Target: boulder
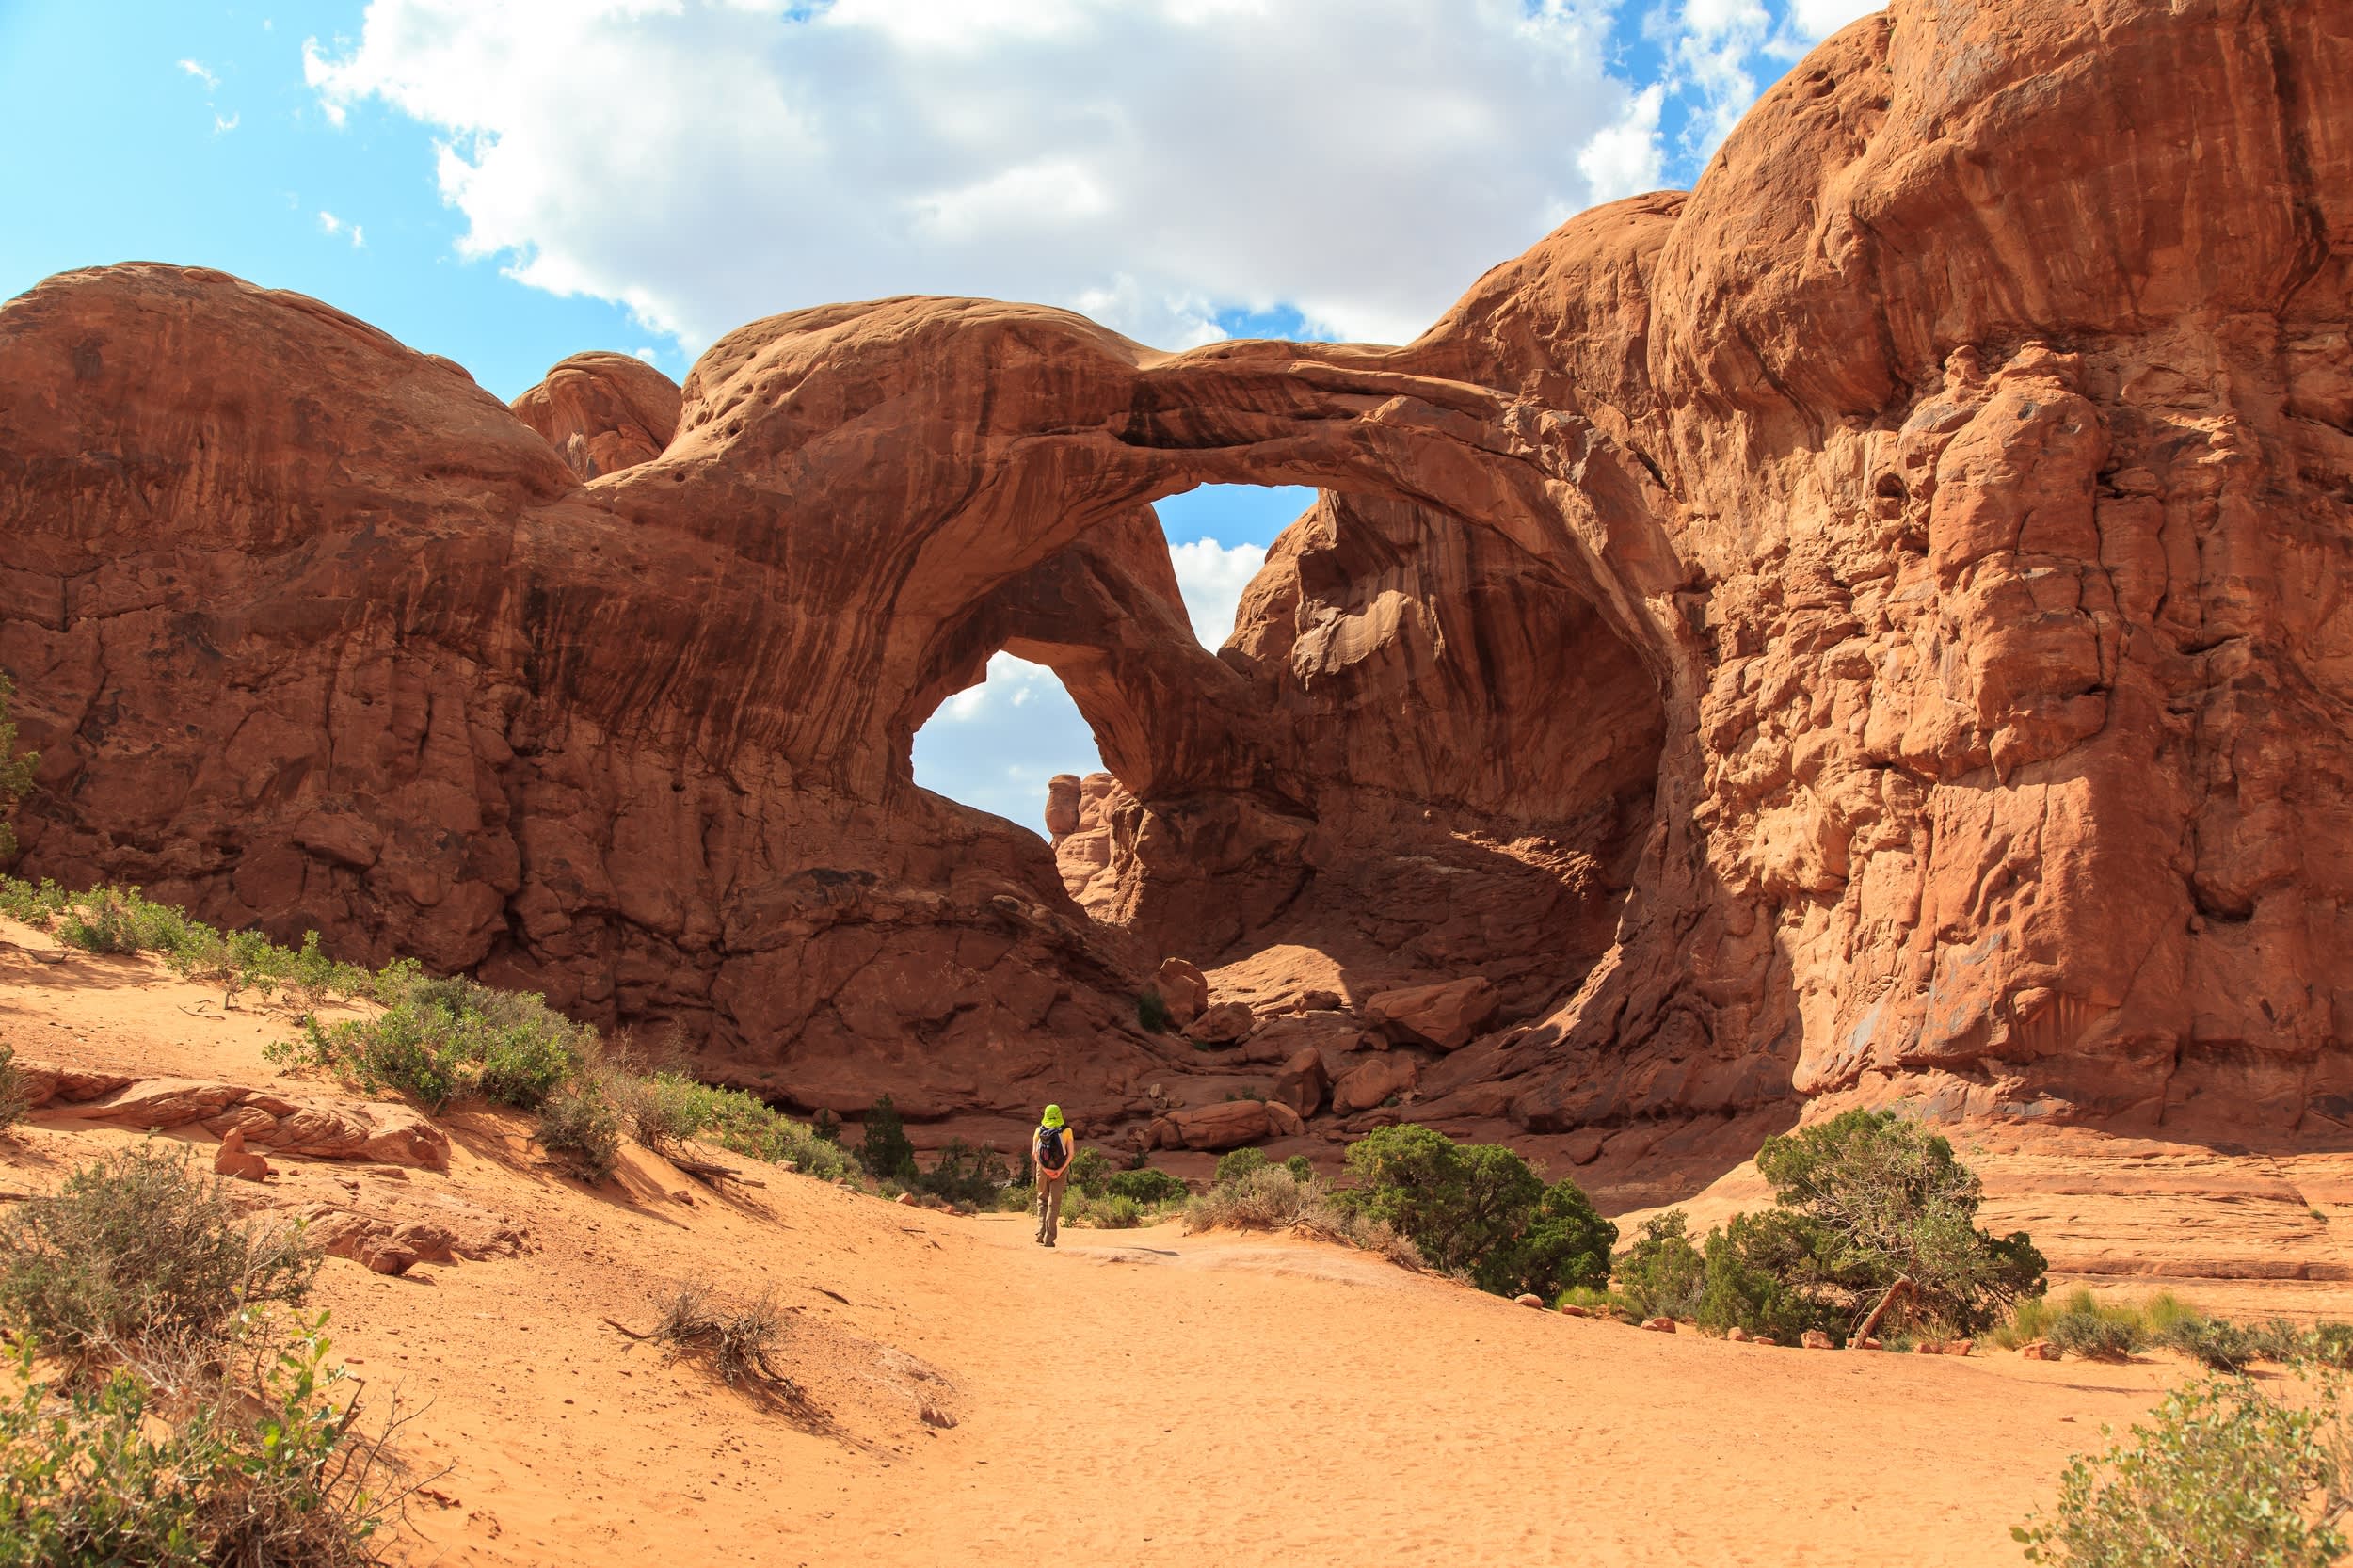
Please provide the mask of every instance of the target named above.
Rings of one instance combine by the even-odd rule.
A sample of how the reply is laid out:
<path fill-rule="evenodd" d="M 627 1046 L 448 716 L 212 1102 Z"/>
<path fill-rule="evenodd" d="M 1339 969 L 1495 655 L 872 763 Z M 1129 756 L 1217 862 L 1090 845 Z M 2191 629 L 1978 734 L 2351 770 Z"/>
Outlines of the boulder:
<path fill-rule="evenodd" d="M 1237 1045 L 1250 1037 L 1256 1020 L 1251 1008 L 1244 1002 L 1229 1000 L 1209 1006 L 1185 1031 L 1187 1037 L 1197 1044 L 1213 1047 Z"/>
<path fill-rule="evenodd" d="M 1271 1136 L 1279 1138 L 1304 1135 L 1306 1129 L 1305 1120 L 1289 1105 L 1277 1099 L 1269 1098 L 1264 1103 Z"/>
<path fill-rule="evenodd" d="M 1475 975 L 1449 982 L 1400 988 L 1375 993 L 1365 1001 L 1361 1010 L 1366 1022 L 1395 1042 L 1425 1045 L 1449 1052 L 1468 1043 L 1496 1013 L 1500 998 L 1496 985 L 1483 976 Z"/>
<path fill-rule="evenodd" d="M 1302 1118 L 1312 1117 L 1321 1107 L 1332 1083 L 1321 1052 L 1311 1046 L 1300 1049 L 1286 1060 L 1274 1079 L 1269 1100 L 1283 1104 Z"/>
<path fill-rule="evenodd" d="M 1560 1313 L 1565 1316 L 1589 1319 L 1595 1316 L 1593 1310 L 1585 1306 L 1571 1303 L 1564 1303 L 1558 1309 Z"/>
<path fill-rule="evenodd" d="M 268 1161 L 261 1156 L 247 1151 L 242 1128 L 232 1128 L 223 1138 L 214 1160 L 214 1169 L 217 1175 L 236 1179 L 262 1181 L 272 1174 Z"/>
<path fill-rule="evenodd" d="M 1246 1098 L 1173 1112 L 1152 1123 L 1154 1146 L 1216 1152 L 1262 1142 L 1277 1134 L 1267 1103 Z M 1281 1108 L 1294 1128 L 1300 1125 L 1286 1106 Z"/>
<path fill-rule="evenodd" d="M 2019 1353 L 2024 1359 L 2041 1361 L 2057 1361 L 2062 1359 L 2062 1352 L 2046 1339 L 2036 1339 L 2019 1348 Z"/>
<path fill-rule="evenodd" d="M 1386 1056 L 1364 1063 L 1345 1072 L 1331 1088 L 1331 1108 L 1335 1114 L 1347 1115 L 1383 1106 L 1388 1099 L 1412 1089 L 1418 1080 L 1419 1064 L 1408 1056 Z"/>
<path fill-rule="evenodd" d="M 1745 1329 L 1737 1323 L 1728 1329 L 1724 1336 L 1728 1342 L 1737 1343 L 1746 1342 L 1750 1336 Z"/>
<path fill-rule="evenodd" d="M 1677 1324 L 1673 1319 L 1663 1316 L 1656 1316 L 1642 1321 L 1640 1326 L 1644 1330 L 1657 1333 L 1673 1334 L 1677 1332 Z"/>
<path fill-rule="evenodd" d="M 1800 1337 L 1800 1343 L 1802 1348 L 1819 1350 L 1830 1350 L 1835 1348 L 1832 1336 L 1822 1331 L 1810 1329 L 1802 1332 Z"/>
<path fill-rule="evenodd" d="M 1195 966 L 1180 958 L 1171 957 L 1163 961 L 1148 984 L 1150 989 L 1160 996 L 1171 1024 L 1180 1031 L 1189 1031 L 1209 1007 L 1209 989 L 1206 978 Z"/>
<path fill-rule="evenodd" d="M 1516 1304 L 1524 1307 L 1541 1310 L 1545 1304 L 1543 1298 L 1533 1293 L 1522 1293 L 1514 1298 Z"/>
<path fill-rule="evenodd" d="M 1296 1012 L 1305 1013 L 1337 1010 L 1343 1006 L 1343 1000 L 1337 992 L 1321 988 L 1304 990 L 1298 995 L 1293 1005 Z"/>

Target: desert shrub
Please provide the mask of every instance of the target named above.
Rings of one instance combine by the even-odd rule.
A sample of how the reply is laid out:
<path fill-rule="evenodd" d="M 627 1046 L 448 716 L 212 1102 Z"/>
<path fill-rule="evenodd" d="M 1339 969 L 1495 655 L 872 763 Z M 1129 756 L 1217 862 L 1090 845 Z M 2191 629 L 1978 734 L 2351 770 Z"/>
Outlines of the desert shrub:
<path fill-rule="evenodd" d="M 999 1190 L 993 1206 L 997 1212 L 1024 1212 L 1032 1209 L 1036 1200 L 1036 1190 L 1032 1182 L 1017 1181 Z"/>
<path fill-rule="evenodd" d="M 39 758 L 37 753 L 17 754 L 15 749 L 17 731 L 10 713 L 14 689 L 6 676 L 0 674 L 0 862 L 14 858 L 17 843 L 11 819 L 16 803 L 31 789 Z"/>
<path fill-rule="evenodd" d="M 24 1119 L 30 1107 L 30 1094 L 24 1080 L 24 1073 L 15 1065 L 13 1047 L 0 1042 L 0 1133 L 4 1133 Z"/>
<path fill-rule="evenodd" d="M 2219 1320 L 2193 1319 L 2172 1323 L 2158 1338 L 2158 1342 L 2185 1353 L 2212 1370 L 2229 1373 L 2241 1372 L 2257 1358 L 2253 1336 L 2237 1324 Z"/>
<path fill-rule="evenodd" d="M 139 936 L 126 903 L 111 889 L 101 889 L 88 902 L 72 904 L 56 930 L 60 941 L 91 953 L 109 954 L 132 953 L 140 951 Z"/>
<path fill-rule="evenodd" d="M 1302 1180 L 1287 1167 L 1261 1162 L 1233 1180 L 1220 1181 L 1186 1204 L 1182 1220 L 1189 1234 L 1218 1228 L 1258 1229 L 1295 1229 L 1372 1252 L 1406 1268 L 1424 1268 L 1424 1257 L 1415 1244 L 1385 1221 L 1365 1214 L 1314 1176 Z"/>
<path fill-rule="evenodd" d="M 623 1111 L 598 1075 L 584 1075 L 563 1083 L 539 1105 L 539 1124 L 533 1136 L 536 1143 L 588 1181 L 600 1181 L 611 1175 L 617 1161 L 623 1132 Z"/>
<path fill-rule="evenodd" d="M 1824 1256 L 1833 1277 L 1816 1288 L 1824 1303 L 1856 1310 L 1900 1277 L 1911 1282 L 1913 1292 L 1899 1320 L 1933 1321 L 1973 1334 L 2000 1320 L 2019 1298 L 2042 1293 L 2046 1263 L 2023 1232 L 1996 1239 L 1974 1224 L 1982 1193 L 1977 1178 L 1955 1158 L 1949 1142 L 1892 1112 L 1857 1110 L 1790 1134 L 1768 1138 L 1756 1157 L 1758 1170 L 1774 1188 L 1779 1206 L 1817 1223 L 1831 1240 Z"/>
<path fill-rule="evenodd" d="M 1645 1221 L 1632 1246 L 1613 1258 L 1610 1287 L 1624 1308 L 1639 1318 L 1661 1316 L 1681 1320 L 1695 1317 L 1704 1292 L 1706 1274 L 1705 1257 L 1689 1238 L 1687 1216 L 1681 1209 L 1671 1209 Z"/>
<path fill-rule="evenodd" d="M 810 1125 L 811 1131 L 815 1137 L 824 1142 L 839 1145 L 840 1141 L 840 1120 L 830 1109 L 820 1108 Z"/>
<path fill-rule="evenodd" d="M 536 994 L 496 990 L 462 977 L 427 978 L 412 966 L 387 966 L 371 987 L 385 1010 L 376 1018 L 349 1020 L 326 1028 L 306 1017 L 300 1040 L 274 1045 L 267 1052 L 276 1063 L 327 1066 L 373 1090 L 392 1089 L 410 1096 L 436 1112 L 459 1096 L 471 1094 L 521 1109 L 536 1109 L 599 1054 L 595 1031 L 561 1017 Z"/>
<path fill-rule="evenodd" d="M 773 1365 L 783 1335 L 784 1312 L 767 1288 L 748 1302 L 733 1305 L 723 1304 L 709 1284 L 691 1279 L 678 1284 L 661 1304 L 661 1316 L 651 1336 L 672 1354 L 706 1357 L 714 1372 L 730 1384 L 760 1379 L 778 1384 L 789 1382 Z"/>
<path fill-rule="evenodd" d="M 916 1172 L 913 1145 L 904 1133 L 903 1121 L 889 1095 L 885 1093 L 870 1109 L 862 1122 L 862 1143 L 856 1156 L 860 1164 L 874 1179 L 894 1179 L 904 1186 L 912 1184 Z"/>
<path fill-rule="evenodd" d="M 2285 1320 L 2275 1318 L 2259 1324 L 2247 1325 L 2250 1343 L 2258 1359 L 2281 1363 L 2289 1363 L 2309 1357 L 2309 1343 L 2305 1332 Z"/>
<path fill-rule="evenodd" d="M 2076 1457 L 2064 1471 L 2053 1517 L 2033 1517 L 2012 1530 L 2030 1562 L 2111 1568 L 2325 1568 L 2353 1545 L 2335 1525 L 2345 1504 L 2345 1426 L 2336 1384 L 2324 1382 L 2312 1399 L 2292 1405 L 2273 1400 L 2243 1378 L 2210 1376 L 2171 1392 L 2143 1425 L 2096 1457 Z"/>
<path fill-rule="evenodd" d="M 275 1303 L 297 1305 L 306 1299 L 321 1259 L 295 1227 L 265 1224 L 239 1214 L 215 1177 L 196 1174 L 184 1145 L 150 1139 L 74 1170 L 53 1196 L 25 1201 L 0 1228 L 0 1321 L 20 1336 L 28 1333 L 81 1373 L 151 1338 L 214 1335 L 241 1309 Z"/>
<path fill-rule="evenodd" d="M 1141 1205 L 1155 1206 L 1184 1200 L 1189 1194 L 1184 1181 L 1170 1173 L 1151 1168 L 1114 1172 L 1106 1179 L 1105 1188 L 1110 1195 L 1128 1198 Z"/>
<path fill-rule="evenodd" d="M 0 914 L 46 931 L 72 906 L 72 895 L 53 881 L 45 878 L 37 885 L 16 878 L 0 875 Z"/>
<path fill-rule="evenodd" d="M 1084 1227 L 1107 1229 L 1135 1228 L 1145 1222 L 1147 1209 L 1132 1198 L 1119 1195 L 1096 1195 L 1074 1190 L 1062 1210 L 1062 1223 Z"/>
<path fill-rule="evenodd" d="M 1381 1221 L 1413 1242 L 1430 1262 L 1445 1271 L 1466 1271 L 1480 1287 L 1509 1295 L 1529 1290 L 1547 1297 L 1565 1286 L 1596 1282 L 1608 1273 L 1609 1250 L 1618 1237 L 1615 1225 L 1600 1218 L 1573 1181 L 1546 1186 L 1522 1157 L 1503 1145 L 1459 1144 L 1433 1129 L 1404 1124 L 1376 1131 L 1348 1147 L 1344 1161 L 1359 1182 L 1352 1202 L 1367 1219 Z"/>
<path fill-rule="evenodd" d="M 742 1091 L 707 1084 L 669 1068 L 648 1075 L 615 1075 L 613 1093 L 624 1114 L 631 1137 L 659 1154 L 676 1153 L 688 1139 L 696 1139 L 738 1154 L 771 1163 L 790 1162 L 802 1174 L 832 1180 L 849 1173 L 852 1160 L 837 1141 L 822 1137 L 817 1128 L 792 1121 L 755 1096 Z"/>
<path fill-rule="evenodd" d="M 2342 1369 L 2353 1368 L 2353 1324 L 2335 1321 L 2321 1321 L 2306 1336 L 2305 1357 L 2321 1366 Z"/>
<path fill-rule="evenodd" d="M 1814 1290 L 1833 1265 L 1825 1256 L 1827 1237 L 1810 1220 L 1780 1209 L 1735 1216 L 1725 1226 L 1711 1230 L 1701 1246 L 1702 1278 L 1692 1314 L 1703 1328 L 1724 1333 L 1735 1327 L 1791 1344 L 1806 1330 L 1823 1330 L 1839 1338 L 1842 1326 Z"/>
<path fill-rule="evenodd" d="M 368 991 L 373 977 L 364 968 L 332 959 L 321 951 L 319 932 L 310 930 L 284 966 L 283 982 L 296 1004 L 307 1010 L 319 1008 L 336 998 L 362 995 Z"/>
<path fill-rule="evenodd" d="M 150 1374 L 119 1368 L 96 1384 L 56 1387 L 40 1378 L 35 1338 L 17 1346 L 12 1395 L 0 1403 L 0 1568 L 80 1564 L 280 1565 L 284 1568 L 360 1568 L 383 1561 L 374 1543 L 412 1486 L 378 1485 L 390 1466 L 390 1438 L 404 1422 L 395 1405 L 385 1427 L 370 1432 L 344 1368 L 329 1364 L 323 1315 L 282 1336 L 270 1314 L 248 1316 L 234 1339 L 157 1387 Z"/>
<path fill-rule="evenodd" d="M 1070 1164 L 1067 1182 L 1071 1189 L 1091 1196 L 1101 1196 L 1108 1189 L 1108 1183 L 1114 1171 L 1112 1161 L 1099 1148 L 1089 1146 L 1079 1150 Z"/>
<path fill-rule="evenodd" d="M 1216 1185 L 1237 1182 L 1253 1172 L 1267 1166 L 1270 1161 L 1263 1149 L 1252 1145 L 1234 1149 L 1220 1157 L 1214 1168 L 1212 1180 Z"/>
<path fill-rule="evenodd" d="M 2147 1336 L 2137 1313 L 2128 1308 L 2101 1308 L 2090 1304 L 2087 1291 L 2083 1304 L 2067 1305 L 2050 1320 L 2043 1336 L 2052 1347 L 2065 1354 L 2095 1360 L 2121 1360 L 2146 1344 Z"/>
<path fill-rule="evenodd" d="M 1322 1195 L 1315 1185 L 1299 1183 L 1287 1170 L 1267 1164 L 1263 1160 L 1255 1167 L 1245 1167 L 1239 1176 L 1216 1180 L 1208 1192 L 1188 1202 L 1184 1224 L 1189 1233 L 1217 1228 L 1274 1229 L 1287 1227 L 1312 1214 Z"/>
<path fill-rule="evenodd" d="M 1317 1174 L 1313 1163 L 1306 1156 L 1294 1154 L 1283 1161 L 1284 1168 L 1289 1171 L 1297 1180 L 1304 1181 L 1314 1179 Z"/>
<path fill-rule="evenodd" d="M 1147 1033 L 1159 1033 L 1168 1032 L 1172 1026 L 1172 1021 L 1165 1000 L 1156 990 L 1147 989 L 1138 994 L 1136 1000 L 1139 1026 Z"/>
<path fill-rule="evenodd" d="M 976 1208 L 993 1205 L 997 1192 L 1009 1181 L 1009 1169 L 991 1144 L 975 1149 L 955 1138 L 945 1146 L 930 1171 L 919 1173 L 913 1187 L 950 1203 Z"/>

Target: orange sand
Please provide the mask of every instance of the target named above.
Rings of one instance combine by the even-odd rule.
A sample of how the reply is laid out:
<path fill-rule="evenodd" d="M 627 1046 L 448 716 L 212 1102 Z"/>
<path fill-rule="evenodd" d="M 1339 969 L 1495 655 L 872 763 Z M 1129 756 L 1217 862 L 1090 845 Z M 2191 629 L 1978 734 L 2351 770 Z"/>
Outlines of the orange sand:
<path fill-rule="evenodd" d="M 425 1407 L 407 1448 L 421 1469 L 450 1467 L 410 1508 L 419 1560 L 490 1564 L 1001 1564 L 1052 1558 L 1191 1568 L 1256 1563 L 2015 1564 L 2009 1527 L 2048 1497 L 2064 1457 L 2146 1410 L 2184 1368 L 2169 1359 L 2110 1367 L 1764 1349 L 1539 1313 L 1321 1243 L 1177 1231 L 1067 1232 L 1060 1251 L 1036 1249 L 1020 1216 L 961 1218 L 882 1202 L 780 1172 L 726 1197 L 632 1150 L 617 1181 L 592 1192 L 546 1166 L 517 1116 L 472 1110 L 443 1119 L 457 1146 L 448 1174 L 285 1160 L 257 1202 L 340 1201 L 421 1218 L 448 1198 L 498 1213 L 528 1235 L 523 1255 L 379 1275 L 330 1258 L 319 1283 L 339 1347 L 379 1409 L 392 1391 Z M 221 1007 L 139 959 L 32 960 L 43 937 L 0 926 L 0 1030 L 23 1058 L 340 1093 L 324 1081 L 276 1080 L 258 1049 L 290 1027 L 282 1015 Z M 607 1326 L 649 1327 L 655 1293 L 689 1274 L 738 1294 L 771 1286 L 794 1311 L 784 1360 L 808 1396 L 804 1406 L 731 1390 Z M 0 1150 L 0 1187 L 41 1188 L 121 1133 L 46 1114 Z"/>

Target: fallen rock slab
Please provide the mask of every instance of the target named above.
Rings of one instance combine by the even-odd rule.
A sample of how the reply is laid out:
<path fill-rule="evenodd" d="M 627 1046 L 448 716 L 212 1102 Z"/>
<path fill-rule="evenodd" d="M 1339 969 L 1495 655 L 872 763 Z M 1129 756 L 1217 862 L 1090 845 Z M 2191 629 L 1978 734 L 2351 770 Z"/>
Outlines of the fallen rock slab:
<path fill-rule="evenodd" d="M 1396 1042 L 1426 1045 L 1450 1052 L 1468 1043 L 1496 1013 L 1500 998 L 1496 986 L 1483 976 L 1472 976 L 1454 981 L 1383 991 L 1369 998 L 1361 1010 L 1367 1022 Z"/>
<path fill-rule="evenodd" d="M 220 1136 L 241 1133 L 240 1149 L 264 1149 L 281 1156 L 333 1160 L 358 1160 L 438 1171 L 448 1168 L 450 1144 L 446 1134 L 418 1112 L 402 1105 L 344 1100 L 295 1100 L 267 1091 L 219 1081 L 164 1077 L 140 1080 L 119 1075 L 78 1073 L 29 1063 L 23 1067 L 32 1107 L 85 1121 L 111 1125 L 136 1131 L 159 1130 L 197 1124 Z"/>

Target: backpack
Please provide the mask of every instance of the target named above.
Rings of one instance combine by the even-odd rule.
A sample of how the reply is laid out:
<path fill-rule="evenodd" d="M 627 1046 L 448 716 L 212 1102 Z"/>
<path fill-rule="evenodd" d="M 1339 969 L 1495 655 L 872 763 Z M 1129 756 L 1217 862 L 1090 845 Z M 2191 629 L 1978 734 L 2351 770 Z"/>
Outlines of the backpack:
<path fill-rule="evenodd" d="M 1041 1126 L 1039 1129 L 1039 1147 L 1038 1163 L 1042 1171 L 1051 1174 L 1059 1173 L 1067 1164 L 1064 1139 L 1067 1128 L 1048 1128 Z"/>

